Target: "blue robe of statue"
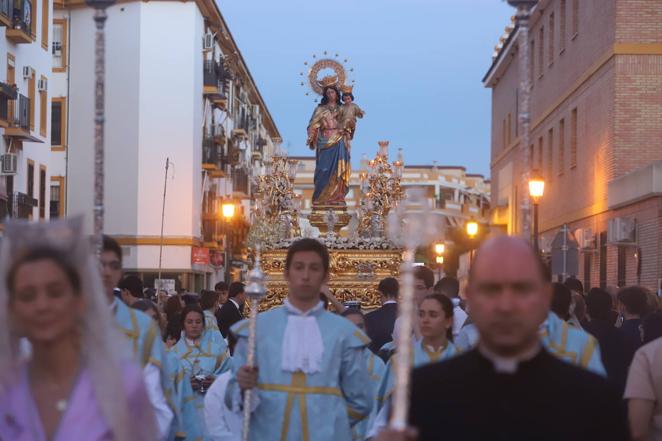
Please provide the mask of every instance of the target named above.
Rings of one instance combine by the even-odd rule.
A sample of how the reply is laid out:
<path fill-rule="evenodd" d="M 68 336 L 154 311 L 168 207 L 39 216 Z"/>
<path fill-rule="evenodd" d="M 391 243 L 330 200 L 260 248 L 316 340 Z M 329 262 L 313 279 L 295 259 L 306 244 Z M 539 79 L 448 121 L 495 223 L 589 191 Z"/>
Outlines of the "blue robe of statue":
<path fill-rule="evenodd" d="M 572 364 L 580 366 L 606 378 L 606 371 L 602 363 L 600 351 L 598 343 L 596 339 L 582 329 L 573 327 L 552 312 L 549 312 L 548 316 L 543 324 L 540 335 L 543 343 L 547 350 L 559 358 Z"/>
<path fill-rule="evenodd" d="M 351 427 L 369 416 L 374 398 L 373 387 L 366 368 L 364 351 L 370 340 L 348 320 L 319 308 L 310 312 L 317 320 L 324 348 L 319 372 L 308 375 L 300 371 L 292 373 L 281 369 L 284 336 L 289 314 L 294 313 L 285 307 L 278 307 L 257 315 L 256 361 L 258 372 L 257 403 L 250 421 L 250 441 L 352 441 Z M 226 405 L 233 411 L 239 411 L 237 404 L 239 393 L 235 375 L 237 370 L 246 363 L 248 321 L 244 320 L 234 325 L 231 330 L 238 338 L 233 359 L 233 377 L 229 382 L 226 397 Z"/>
<path fill-rule="evenodd" d="M 173 397 L 177 396 L 170 372 L 174 367 L 169 364 L 166 354 L 167 350 L 162 341 L 160 331 L 156 322 L 150 317 L 142 312 L 131 308 L 119 300 L 115 299 L 112 305 L 115 319 L 120 331 L 128 338 L 135 359 L 143 367 L 150 364 L 159 368 L 162 390 L 167 403 L 173 413 L 172 434 L 180 424 L 179 420 L 181 413 Z"/>
<path fill-rule="evenodd" d="M 346 133 L 342 130 L 326 131 L 328 137 L 324 136 L 325 129 L 340 128 L 339 113 L 341 107 L 327 104 L 316 106 L 308 127 L 310 147 L 316 150 L 316 166 L 314 176 L 314 191 L 312 200 L 314 205 L 345 205 L 345 197 L 349 190 L 349 182 L 351 173 L 350 156 L 349 150 L 346 144 Z"/>
<path fill-rule="evenodd" d="M 372 388 L 373 398 L 376 401 L 379 389 L 386 370 L 386 366 L 380 357 L 376 355 L 370 350 L 367 347 L 364 351 L 364 358 L 367 368 L 368 374 Z M 362 441 L 366 438 L 367 431 L 373 423 L 377 415 L 377 406 L 373 404 L 373 407 L 368 418 L 361 421 L 353 427 L 353 441 Z"/>
<path fill-rule="evenodd" d="M 188 382 L 188 387 L 183 386 L 184 403 L 183 414 L 185 429 L 187 433 L 187 440 L 201 439 L 199 434 L 204 433 L 204 395 L 191 389 L 190 382 L 191 377 L 199 374 L 217 376 L 230 369 L 231 361 L 227 346 L 223 340 L 217 341 L 211 338 L 205 338 L 204 333 L 198 344 L 190 344 L 183 334 L 176 345 L 172 347 L 171 351 L 179 360 L 183 374 L 182 382 Z M 194 427 L 195 423 L 199 426 Z"/>

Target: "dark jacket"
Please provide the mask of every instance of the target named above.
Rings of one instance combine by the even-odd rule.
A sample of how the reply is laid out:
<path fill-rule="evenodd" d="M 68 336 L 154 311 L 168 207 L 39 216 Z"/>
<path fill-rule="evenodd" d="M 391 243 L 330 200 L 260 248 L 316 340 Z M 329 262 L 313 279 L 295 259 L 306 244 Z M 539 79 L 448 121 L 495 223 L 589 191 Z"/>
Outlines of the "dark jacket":
<path fill-rule="evenodd" d="M 586 324 L 585 330 L 594 336 L 598 341 L 601 353 L 601 358 L 609 379 L 619 390 L 621 394 L 624 392 L 629 368 L 635 352 L 637 348 L 636 344 L 620 329 L 614 327 L 609 320 L 593 320 Z"/>
<path fill-rule="evenodd" d="M 374 311 L 369 313 L 365 316 L 366 330 L 368 335 L 371 340 L 370 349 L 373 353 L 377 354 L 382 346 L 386 343 L 392 341 L 392 334 L 395 321 L 397 317 L 397 303 L 389 303 Z"/>
<path fill-rule="evenodd" d="M 228 337 L 230 327 L 243 319 L 242 314 L 235 304 L 229 299 L 219 310 L 216 314 L 217 321 L 219 329 L 224 338 Z"/>
<path fill-rule="evenodd" d="M 496 373 L 491 362 L 475 349 L 445 361 L 429 364 L 414 370 L 412 378 L 411 402 L 409 423 L 419 431 L 418 441 L 437 441 L 441 439 L 457 441 L 480 441 L 500 439 L 514 441 L 625 441 L 630 440 L 625 407 L 620 396 L 612 384 L 597 375 L 556 358 L 543 349 L 533 359 L 520 363 L 515 374 Z"/>

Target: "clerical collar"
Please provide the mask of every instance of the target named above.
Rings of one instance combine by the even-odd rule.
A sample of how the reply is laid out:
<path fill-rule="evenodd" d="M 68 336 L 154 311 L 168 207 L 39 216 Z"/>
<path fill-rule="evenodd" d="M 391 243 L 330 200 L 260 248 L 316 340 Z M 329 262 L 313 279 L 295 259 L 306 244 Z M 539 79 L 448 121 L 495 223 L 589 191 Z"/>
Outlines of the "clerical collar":
<path fill-rule="evenodd" d="M 383 305 L 392 304 L 397 304 L 397 301 L 395 300 L 388 300 L 384 302 Z"/>
<path fill-rule="evenodd" d="M 303 312 L 291 303 L 287 297 L 284 301 L 284 305 L 287 311 L 293 314 L 303 316 L 307 316 L 312 315 L 323 308 L 324 304 L 321 300 L 316 306 L 315 306 L 307 311 Z"/>
<path fill-rule="evenodd" d="M 513 357 L 505 357 L 495 354 L 479 343 L 478 350 L 483 356 L 491 362 L 496 372 L 502 374 L 515 374 L 517 371 L 520 363 L 528 361 L 534 358 L 541 351 L 541 344 L 539 343 L 523 353 Z"/>

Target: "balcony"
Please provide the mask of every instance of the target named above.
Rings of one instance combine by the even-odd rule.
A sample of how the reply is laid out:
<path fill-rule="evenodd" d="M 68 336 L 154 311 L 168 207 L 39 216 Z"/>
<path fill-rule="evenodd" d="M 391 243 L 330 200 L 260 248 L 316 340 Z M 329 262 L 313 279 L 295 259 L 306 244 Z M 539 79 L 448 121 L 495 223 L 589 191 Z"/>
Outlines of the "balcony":
<path fill-rule="evenodd" d="M 203 216 L 202 227 L 202 235 L 204 246 L 208 248 L 215 249 L 220 248 L 218 243 L 223 241 L 223 220 L 218 219 L 218 215 L 211 214 Z"/>
<path fill-rule="evenodd" d="M 30 126 L 30 99 L 18 93 L 17 99 L 13 101 L 8 101 L 8 118 L 9 124 L 5 131 L 4 135 L 20 141 L 43 143 L 43 141 L 38 138 L 31 135 Z"/>
<path fill-rule="evenodd" d="M 6 218 L 25 219 L 32 219 L 33 207 L 37 206 L 37 200 L 24 193 L 17 192 L 12 195 L 8 195 L 6 199 L 0 199 L 0 222 L 3 222 Z"/>
<path fill-rule="evenodd" d="M 250 192 L 249 191 L 250 181 L 247 170 L 240 168 L 235 168 L 232 172 L 232 183 L 233 193 L 235 194 L 239 193 L 239 196 L 249 196 Z"/>
<path fill-rule="evenodd" d="M 223 69 L 222 65 L 212 60 L 205 60 L 203 70 L 203 93 L 211 102 L 215 106 L 224 110 L 227 108 L 227 98 L 223 92 L 225 79 L 224 69 Z"/>
<path fill-rule="evenodd" d="M 212 172 L 211 173 L 212 177 L 224 177 L 223 168 L 224 164 L 222 147 L 216 143 L 213 137 L 206 137 L 203 141 L 202 169 Z"/>
<path fill-rule="evenodd" d="M 221 145 L 225 144 L 226 138 L 225 130 L 223 126 L 221 124 L 217 124 L 212 128 L 212 133 L 213 139 L 215 143 Z"/>
<path fill-rule="evenodd" d="M 4 83 L 0 82 L 0 127 L 5 128 L 9 127 L 10 117 L 10 110 L 14 105 L 14 101 L 17 97 L 17 92 L 15 87 L 11 85 Z"/>
<path fill-rule="evenodd" d="M 33 4 L 32 4 L 31 0 L 15 0 L 12 16 L 12 27 L 6 30 L 6 38 L 16 44 L 29 44 L 33 42 L 32 35 L 32 25 L 31 20 Z"/>
<path fill-rule="evenodd" d="M 0 26 L 4 26 L 8 28 L 11 28 L 13 24 L 13 0 L 0 0 Z"/>

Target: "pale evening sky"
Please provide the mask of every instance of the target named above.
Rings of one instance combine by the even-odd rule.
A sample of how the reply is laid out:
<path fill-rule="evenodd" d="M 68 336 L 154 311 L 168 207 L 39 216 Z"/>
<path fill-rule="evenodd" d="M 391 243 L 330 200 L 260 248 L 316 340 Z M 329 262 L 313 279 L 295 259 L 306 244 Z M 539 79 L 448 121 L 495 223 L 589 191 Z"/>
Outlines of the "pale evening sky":
<path fill-rule="evenodd" d="M 404 148 L 406 164 L 417 164 L 462 165 L 471 173 L 489 175 L 490 117 L 491 105 L 490 90 L 483 87 L 481 80 L 490 65 L 493 49 L 514 11 L 505 1 L 496 0 L 217 0 L 230 29 L 280 131 L 289 154 L 299 156 L 312 154 L 305 144 L 307 122 L 315 106 L 313 94 L 305 97 L 306 88 L 300 86 L 300 72 L 305 71 L 304 61 L 311 61 L 313 54 L 321 55 L 325 50 L 349 59 L 348 66 L 354 68 L 356 102 L 366 111 L 366 117 L 359 121 L 352 147 L 352 162 L 356 166 L 363 152 L 373 156 L 379 140 L 390 140 L 392 158 L 398 146 Z"/>

